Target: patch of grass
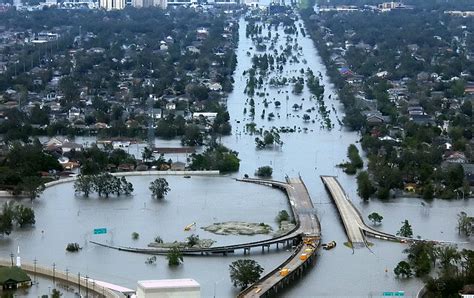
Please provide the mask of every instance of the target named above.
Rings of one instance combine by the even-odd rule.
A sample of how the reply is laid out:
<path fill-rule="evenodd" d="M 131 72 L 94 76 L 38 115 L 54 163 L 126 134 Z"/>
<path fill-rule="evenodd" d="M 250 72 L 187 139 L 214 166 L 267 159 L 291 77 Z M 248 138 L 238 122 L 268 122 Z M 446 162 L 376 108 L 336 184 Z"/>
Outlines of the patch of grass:
<path fill-rule="evenodd" d="M 348 242 L 350 241 L 342 243 L 345 245 L 343 246 L 345 246 L 352 249 L 353 247 L 353 246 L 352 242 Z"/>

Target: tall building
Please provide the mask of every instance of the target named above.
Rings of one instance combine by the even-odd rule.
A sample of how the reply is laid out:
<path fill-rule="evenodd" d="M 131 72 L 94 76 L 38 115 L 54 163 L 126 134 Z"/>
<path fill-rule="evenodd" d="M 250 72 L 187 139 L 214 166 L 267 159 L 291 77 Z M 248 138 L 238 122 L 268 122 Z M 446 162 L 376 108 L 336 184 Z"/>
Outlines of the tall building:
<path fill-rule="evenodd" d="M 20 0 L 13 0 L 13 6 L 17 8 L 17 9 L 22 6 L 22 1 Z"/>
<path fill-rule="evenodd" d="M 155 6 L 164 9 L 167 7 L 167 1 L 165 0 L 131 0 L 132 2 L 132 6 L 137 8 L 150 7 Z"/>
<path fill-rule="evenodd" d="M 157 7 L 159 7 L 163 9 L 166 9 L 167 7 L 167 0 L 153 0 L 153 5 Z"/>
<path fill-rule="evenodd" d="M 125 0 L 100 0 L 100 8 L 110 11 L 111 10 L 119 10 L 124 8 L 125 6 Z"/>

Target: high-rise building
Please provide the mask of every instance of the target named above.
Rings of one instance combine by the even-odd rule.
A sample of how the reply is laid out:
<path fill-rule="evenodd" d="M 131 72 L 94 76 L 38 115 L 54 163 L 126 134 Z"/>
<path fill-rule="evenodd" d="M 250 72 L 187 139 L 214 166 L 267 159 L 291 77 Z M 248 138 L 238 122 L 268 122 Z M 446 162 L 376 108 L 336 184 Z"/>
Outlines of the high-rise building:
<path fill-rule="evenodd" d="M 166 9 L 167 7 L 167 0 L 153 0 L 153 5 L 157 7 L 159 7 L 163 9 Z"/>
<path fill-rule="evenodd" d="M 22 6 L 22 1 L 20 0 L 13 0 L 13 6 L 17 8 L 17 9 Z"/>
<path fill-rule="evenodd" d="M 159 7 L 165 9 L 167 5 L 167 1 L 165 0 L 132 0 L 132 6 L 137 7 L 135 8 L 150 7 L 154 6 Z"/>
<path fill-rule="evenodd" d="M 124 8 L 125 6 L 125 0 L 100 0 L 100 8 L 107 10 L 119 10 Z"/>

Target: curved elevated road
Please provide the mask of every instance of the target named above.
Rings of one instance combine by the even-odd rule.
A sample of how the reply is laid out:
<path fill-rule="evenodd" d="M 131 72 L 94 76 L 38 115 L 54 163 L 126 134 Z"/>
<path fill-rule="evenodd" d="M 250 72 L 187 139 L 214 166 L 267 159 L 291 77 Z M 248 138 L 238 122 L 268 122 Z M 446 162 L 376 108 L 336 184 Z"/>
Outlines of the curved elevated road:
<path fill-rule="evenodd" d="M 250 252 L 251 248 L 261 247 L 263 252 L 266 247 L 268 251 L 271 245 L 276 244 L 277 246 L 299 242 L 302 238 L 302 234 L 306 233 L 319 238 L 320 234 L 320 228 L 318 220 L 310 198 L 305 186 L 301 178 L 287 178 L 287 182 L 283 182 L 271 180 L 244 178 L 237 181 L 253 183 L 279 188 L 287 194 L 296 225 L 294 229 L 281 236 L 263 240 L 232 245 L 204 248 L 181 248 L 180 251 L 185 255 L 195 255 L 224 254 L 233 253 L 237 250 L 244 250 L 244 253 Z M 159 255 L 168 253 L 169 249 L 165 248 L 141 248 L 118 246 L 114 246 L 93 241 L 89 242 L 101 246 L 119 250 L 138 253 Z"/>
<path fill-rule="evenodd" d="M 274 296 L 280 288 L 287 286 L 295 277 L 301 275 L 304 269 L 314 262 L 317 249 L 320 244 L 320 235 L 321 231 L 320 224 L 315 212 L 314 207 L 306 187 L 300 177 L 296 178 L 287 178 L 286 190 L 288 195 L 295 220 L 298 224 L 298 228 L 294 233 L 299 234 L 303 241 L 299 243 L 291 256 L 282 264 L 277 268 L 265 275 L 258 281 L 240 293 L 237 297 L 249 297 Z M 245 179 L 249 182 L 260 183 L 256 179 Z M 284 268 L 286 272 L 282 274 L 280 270 Z"/>
<path fill-rule="evenodd" d="M 282 288 L 288 285 L 298 276 L 302 274 L 303 270 L 313 263 L 320 243 L 320 236 L 321 230 L 319 221 L 308 191 L 301 178 L 286 178 L 287 182 L 269 180 L 245 178 L 238 181 L 240 181 L 265 185 L 281 189 L 286 192 L 291 208 L 296 225 L 295 229 L 282 236 L 265 240 L 240 244 L 217 247 L 180 249 L 182 253 L 187 255 L 206 254 L 223 254 L 232 253 L 238 249 L 243 249 L 245 253 L 254 247 L 261 247 L 263 253 L 265 246 L 268 250 L 271 244 L 289 243 L 291 241 L 297 245 L 290 257 L 278 267 L 267 274 L 254 284 L 240 293 L 238 297 L 249 297 L 272 296 Z M 169 249 L 159 248 L 139 248 L 112 246 L 96 242 L 90 241 L 98 245 L 129 252 L 152 254 L 166 254 Z M 279 270 L 285 268 L 285 273 L 281 274 Z"/>
<path fill-rule="evenodd" d="M 351 242 L 354 247 L 362 247 L 367 245 L 365 236 L 367 235 L 386 240 L 396 241 L 415 240 L 407 238 L 401 237 L 386 233 L 376 230 L 366 225 L 361 215 L 350 200 L 335 176 L 320 176 L 324 184 L 334 201 L 338 210 L 347 234 L 349 242 Z"/>

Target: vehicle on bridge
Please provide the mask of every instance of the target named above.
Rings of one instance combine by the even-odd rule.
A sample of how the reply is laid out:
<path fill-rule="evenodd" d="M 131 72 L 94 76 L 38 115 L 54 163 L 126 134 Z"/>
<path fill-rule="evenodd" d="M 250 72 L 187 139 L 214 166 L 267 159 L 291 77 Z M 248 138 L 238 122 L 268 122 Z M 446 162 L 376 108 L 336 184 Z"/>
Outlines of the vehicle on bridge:
<path fill-rule="evenodd" d="M 323 249 L 328 250 L 332 249 L 332 248 L 336 247 L 336 242 L 334 241 L 332 241 L 326 244 L 322 244 Z"/>

